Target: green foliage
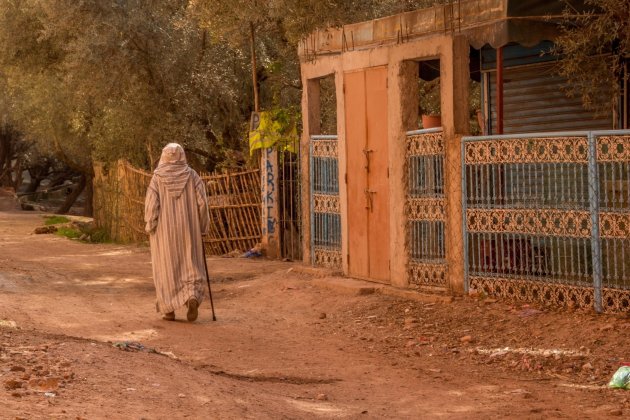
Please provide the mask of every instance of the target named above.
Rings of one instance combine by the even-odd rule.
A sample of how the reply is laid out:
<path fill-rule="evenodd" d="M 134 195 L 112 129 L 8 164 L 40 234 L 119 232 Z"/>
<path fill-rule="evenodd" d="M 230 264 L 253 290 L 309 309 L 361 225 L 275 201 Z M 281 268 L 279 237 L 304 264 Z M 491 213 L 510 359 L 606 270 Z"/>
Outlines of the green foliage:
<path fill-rule="evenodd" d="M 419 105 L 421 114 L 428 115 L 434 115 L 436 116 L 441 114 L 440 80 L 439 77 L 431 81 L 426 81 L 422 79 L 418 79 L 419 81 L 418 85 L 419 91 Z"/>
<path fill-rule="evenodd" d="M 430 6 L 446 2 L 443 0 L 311 0 L 200 0 L 194 3 L 193 11 L 215 39 L 222 40 L 246 52 L 250 49 L 249 26 L 254 24 L 259 72 L 261 105 L 263 109 L 298 108 L 301 100 L 301 82 L 297 46 L 299 41 L 316 29 L 363 21 Z M 324 111 L 322 117 L 322 131 L 330 133 L 336 132 L 336 121 Z M 325 105 L 335 106 L 330 98 L 334 93 L 334 88 L 322 93 L 322 109 L 326 111 Z"/>
<path fill-rule="evenodd" d="M 321 125 L 320 129 L 322 134 L 337 134 L 337 107 L 336 94 L 335 77 L 333 75 L 320 79 L 320 85 L 321 105 L 320 114 Z"/>
<path fill-rule="evenodd" d="M 55 233 L 56 235 L 68 238 L 69 239 L 76 239 L 80 238 L 83 234 L 80 230 L 70 227 L 62 226 L 63 227 L 59 227 Z"/>
<path fill-rule="evenodd" d="M 419 94 L 419 113 L 426 115 L 441 115 L 441 106 L 440 79 L 438 78 L 431 81 L 427 81 L 420 79 L 418 84 Z M 481 107 L 481 90 L 480 83 L 471 80 L 469 83 L 469 118 L 471 135 L 479 135 L 481 132 L 477 117 L 477 112 Z"/>
<path fill-rule="evenodd" d="M 580 97 L 585 108 L 609 114 L 619 93 L 621 78 L 629 75 L 623 75 L 622 66 L 623 60 L 630 56 L 630 2 L 626 0 L 586 0 L 587 10 L 579 13 L 568 7 L 564 12 L 563 34 L 556 42 L 556 48 L 551 52 L 564 58 L 559 62 L 558 73 L 568 79 L 569 83 L 566 89 L 567 95 Z"/>
<path fill-rule="evenodd" d="M 69 239 L 79 239 L 84 238 L 83 241 L 89 243 L 108 243 L 112 242 L 107 233 L 104 229 L 95 227 L 91 224 L 71 222 L 65 217 L 54 216 L 49 218 L 46 222 L 47 225 L 69 223 L 58 227 L 55 233 L 59 236 L 65 237 Z M 49 220 L 59 220 L 55 223 L 49 223 Z"/>
<path fill-rule="evenodd" d="M 94 243 L 110 243 L 112 242 L 107 233 L 104 229 L 94 229 L 90 234 L 91 242 Z"/>
<path fill-rule="evenodd" d="M 470 133 L 472 135 L 481 135 L 482 131 L 477 117 L 477 112 L 481 110 L 481 83 L 471 80 L 470 79 L 469 86 L 469 111 Z"/>
<path fill-rule="evenodd" d="M 299 110 L 302 90 L 297 51 L 298 41 L 317 28 L 361 21 L 433 5 L 435 0 L 178 0 L 116 0 L 105 2 L 98 0 L 5 0 L 0 3 L 0 110 L 0 117 L 19 130 L 41 156 L 54 155 L 74 170 L 91 176 L 93 160 L 110 162 L 123 158 L 145 168 L 155 167 L 163 144 L 173 141 L 183 144 L 191 162 L 207 170 L 243 163 L 248 145 L 245 141 L 252 104 L 252 93 L 249 28 L 251 23 L 255 30 L 260 99 L 263 110 L 282 110 L 293 115 Z M 336 125 L 331 117 L 331 128 Z"/>
<path fill-rule="evenodd" d="M 155 164 L 162 146 L 171 141 L 179 141 L 189 150 L 198 150 L 211 167 L 224 158 L 223 150 L 242 150 L 242 124 L 249 116 L 249 97 L 243 83 L 248 73 L 248 61 L 242 51 L 211 40 L 190 11 L 188 1 L 157 0 L 149 3 L 136 0 L 121 2 L 58 0 L 26 0 L 0 2 L 0 63 L 6 71 L 0 73 L 13 106 L 8 117 L 41 149 L 53 152 L 77 168 L 89 174 L 92 160 L 113 161 L 122 157 L 137 165 L 147 167 Z"/>
<path fill-rule="evenodd" d="M 264 111 L 259 113 L 259 121 L 256 129 L 249 132 L 249 138 L 248 138 L 251 156 L 257 150 L 272 147 L 276 147 L 278 150 L 295 152 L 299 147 L 299 136 L 297 132 L 297 121 L 299 117 L 299 113 L 283 108 L 277 108 L 270 111 Z"/>
<path fill-rule="evenodd" d="M 70 221 L 67 217 L 63 216 L 54 215 L 52 216 L 46 216 L 45 219 L 45 225 L 54 225 L 58 224 L 69 223 Z"/>

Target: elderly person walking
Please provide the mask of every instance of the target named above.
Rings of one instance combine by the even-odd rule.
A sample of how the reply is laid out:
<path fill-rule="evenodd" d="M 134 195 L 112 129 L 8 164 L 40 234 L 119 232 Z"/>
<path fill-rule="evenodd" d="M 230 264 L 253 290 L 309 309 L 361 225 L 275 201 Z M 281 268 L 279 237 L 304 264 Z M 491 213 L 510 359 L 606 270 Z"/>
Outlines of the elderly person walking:
<path fill-rule="evenodd" d="M 175 310 L 185 305 L 187 306 L 187 320 L 191 322 L 198 318 L 198 307 L 203 298 L 203 281 L 206 276 L 201 234 L 207 232 L 209 225 L 209 220 L 206 190 L 200 177 L 187 163 L 184 150 L 179 144 L 170 143 L 163 149 L 160 161 L 148 188 L 145 201 L 145 229 L 150 236 L 153 277 L 157 296 L 156 309 L 163 315 L 163 319 L 171 321 L 175 319 Z"/>

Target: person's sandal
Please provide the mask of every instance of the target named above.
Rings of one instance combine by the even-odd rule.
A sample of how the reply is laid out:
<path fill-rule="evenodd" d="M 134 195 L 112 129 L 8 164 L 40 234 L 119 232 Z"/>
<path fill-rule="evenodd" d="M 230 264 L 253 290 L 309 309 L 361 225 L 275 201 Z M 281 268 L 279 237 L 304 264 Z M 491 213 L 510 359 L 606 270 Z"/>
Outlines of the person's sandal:
<path fill-rule="evenodd" d="M 199 304 L 197 300 L 193 298 L 189 299 L 187 306 L 188 304 L 187 319 L 190 323 L 191 322 L 195 321 L 198 317 L 198 310 Z"/>
<path fill-rule="evenodd" d="M 170 321 L 174 321 L 175 319 L 175 312 L 171 312 L 164 314 L 162 317 L 163 320 Z"/>

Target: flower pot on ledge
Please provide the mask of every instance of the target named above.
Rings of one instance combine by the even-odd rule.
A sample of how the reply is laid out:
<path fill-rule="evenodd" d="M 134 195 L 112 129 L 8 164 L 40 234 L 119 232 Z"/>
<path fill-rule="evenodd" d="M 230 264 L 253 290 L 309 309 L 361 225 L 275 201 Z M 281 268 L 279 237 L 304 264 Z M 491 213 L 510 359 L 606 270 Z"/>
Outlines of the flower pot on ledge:
<path fill-rule="evenodd" d="M 435 128 L 441 127 L 441 116 L 439 115 L 423 115 L 421 116 L 422 120 L 422 125 L 424 129 Z"/>

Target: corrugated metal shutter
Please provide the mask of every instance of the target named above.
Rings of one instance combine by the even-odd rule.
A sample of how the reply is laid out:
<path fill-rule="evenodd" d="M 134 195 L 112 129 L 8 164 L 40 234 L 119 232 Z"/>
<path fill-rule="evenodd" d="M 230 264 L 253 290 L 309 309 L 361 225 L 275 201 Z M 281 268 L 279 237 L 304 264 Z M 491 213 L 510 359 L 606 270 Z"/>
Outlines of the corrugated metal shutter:
<path fill-rule="evenodd" d="M 582 106 L 580 98 L 568 98 L 562 89 L 567 80 L 558 76 L 553 71 L 553 64 L 545 63 L 519 67 L 504 68 L 504 134 L 559 131 L 608 129 L 612 129 L 612 118 L 608 116 L 596 116 L 594 112 L 585 110 Z M 486 93 L 485 100 L 489 100 L 491 106 L 492 126 L 492 133 L 496 135 L 496 114 L 495 110 L 496 92 L 496 71 L 488 72 L 489 88 L 484 89 Z"/>

